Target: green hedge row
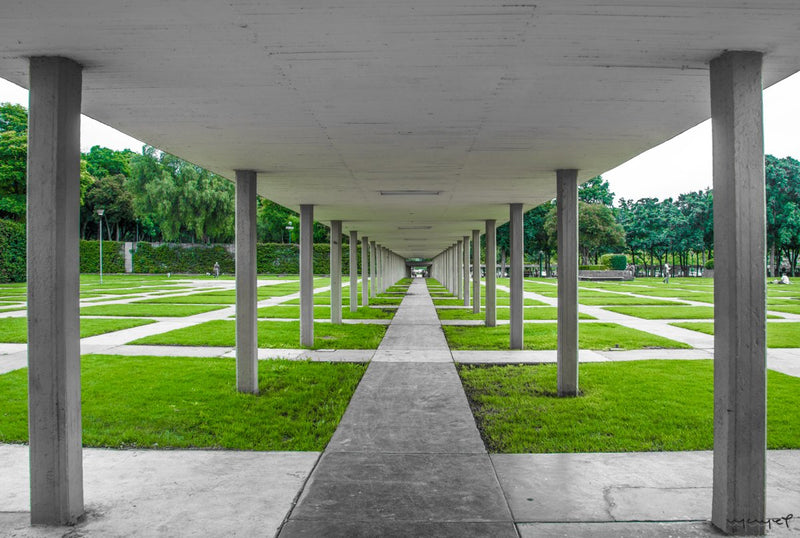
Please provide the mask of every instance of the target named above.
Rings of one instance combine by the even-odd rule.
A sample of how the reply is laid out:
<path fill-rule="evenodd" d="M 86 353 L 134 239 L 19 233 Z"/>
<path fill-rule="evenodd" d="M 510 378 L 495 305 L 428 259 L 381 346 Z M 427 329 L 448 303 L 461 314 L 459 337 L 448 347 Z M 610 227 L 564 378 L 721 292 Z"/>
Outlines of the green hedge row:
<path fill-rule="evenodd" d="M 103 273 L 125 273 L 124 255 L 123 251 L 124 243 L 120 242 L 103 240 Z M 94 241 L 80 240 L 80 273 L 99 273 L 99 241 Z"/>
<path fill-rule="evenodd" d="M 8 220 L 0 219 L 0 282 L 24 282 L 26 279 L 26 239 L 25 224 Z"/>

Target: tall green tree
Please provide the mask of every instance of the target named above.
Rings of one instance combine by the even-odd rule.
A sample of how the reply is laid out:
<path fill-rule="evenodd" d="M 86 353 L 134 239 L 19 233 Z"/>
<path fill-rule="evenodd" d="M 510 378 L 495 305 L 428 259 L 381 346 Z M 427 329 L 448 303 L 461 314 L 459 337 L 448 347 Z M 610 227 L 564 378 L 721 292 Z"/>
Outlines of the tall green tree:
<path fill-rule="evenodd" d="M 591 204 L 598 204 L 610 207 L 613 205 L 614 197 L 614 193 L 610 191 L 610 184 L 600 176 L 595 177 L 578 186 L 578 196 L 580 201 Z"/>
<path fill-rule="evenodd" d="M 24 221 L 26 212 L 26 178 L 27 156 L 27 112 L 25 108 L 19 105 L 5 103 L 0 105 L 0 218 L 6 218 L 18 221 Z"/>

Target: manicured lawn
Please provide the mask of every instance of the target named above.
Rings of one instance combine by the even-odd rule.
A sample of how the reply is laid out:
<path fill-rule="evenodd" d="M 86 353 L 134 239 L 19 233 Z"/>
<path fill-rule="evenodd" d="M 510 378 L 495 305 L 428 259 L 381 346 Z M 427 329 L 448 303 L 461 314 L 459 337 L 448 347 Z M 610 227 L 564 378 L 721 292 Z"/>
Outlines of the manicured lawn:
<path fill-rule="evenodd" d="M 471 309 L 436 309 L 440 320 L 481 320 L 485 319 L 485 311 L 483 310 L 478 314 L 474 314 Z M 557 307 L 531 307 L 533 308 L 523 308 L 524 320 L 557 320 Z M 497 308 L 496 313 L 497 319 L 502 320 L 506 320 L 510 319 L 510 308 Z M 579 313 L 579 319 L 597 319 L 587 314 Z"/>
<path fill-rule="evenodd" d="M 359 307 L 356 312 L 351 312 L 348 305 L 342 308 L 342 317 L 345 319 L 390 319 L 394 317 L 395 309 L 382 309 L 366 307 Z M 258 309 L 258 317 L 263 318 L 286 318 L 299 319 L 300 313 L 300 306 L 280 305 L 278 306 L 263 307 Z M 330 307 L 322 306 L 314 306 L 314 319 L 320 319 L 330 318 Z"/>
<path fill-rule="evenodd" d="M 608 297 L 582 297 L 579 291 L 578 299 L 580 304 L 587 305 L 597 305 L 601 306 L 610 305 L 687 305 L 685 303 L 654 298 L 631 297 L 631 296 L 608 294 Z"/>
<path fill-rule="evenodd" d="M 235 321 L 227 320 L 216 320 L 147 337 L 132 342 L 132 344 L 231 347 L 235 346 Z M 312 349 L 376 349 L 385 334 L 386 325 L 335 325 L 328 323 L 314 323 L 315 344 Z M 258 344 L 260 348 L 284 348 L 297 349 L 301 348 L 299 340 L 299 321 L 259 321 L 258 326 Z"/>
<path fill-rule="evenodd" d="M 83 338 L 153 323 L 153 320 L 137 319 L 80 319 L 80 337 Z M 0 342 L 7 343 L 27 343 L 27 317 L 14 317 L 12 318 L 0 318 Z"/>
<path fill-rule="evenodd" d="M 490 452 L 513 453 L 663 451 L 708 450 L 713 449 L 713 361 L 644 361 L 580 364 L 580 398 L 557 398 L 556 365 L 458 366 L 459 372 L 480 431 Z M 769 370 L 768 375 L 768 405 L 767 446 L 771 449 L 800 448 L 800 425 L 796 418 L 797 395 L 800 391 L 800 379 Z"/>
<path fill-rule="evenodd" d="M 81 315 L 114 316 L 128 316 L 133 317 L 137 316 L 160 317 L 183 317 L 216 310 L 223 308 L 223 306 L 203 305 L 175 305 L 143 304 L 135 302 L 126 304 L 101 305 L 85 307 L 81 308 Z"/>
<path fill-rule="evenodd" d="M 629 307 L 610 307 L 604 308 L 607 310 L 644 319 L 713 319 L 714 315 L 714 308 L 711 306 L 707 307 L 701 306 L 670 306 L 666 307 L 660 306 L 633 306 Z M 768 318 L 775 318 L 780 316 L 769 315 Z"/>
<path fill-rule="evenodd" d="M 579 344 L 581 349 L 606 349 L 610 348 L 629 349 L 656 348 L 690 348 L 686 344 L 612 323 L 581 323 L 579 333 Z M 509 346 L 509 325 L 493 327 L 473 326 L 442 326 L 451 350 L 507 350 Z M 536 350 L 557 349 L 557 323 L 552 323 L 524 324 L 524 349 Z"/>
<path fill-rule="evenodd" d="M 229 304 L 235 304 L 236 300 L 235 296 L 235 292 L 210 292 L 206 293 L 198 293 L 186 295 L 168 297 L 150 298 L 135 302 L 138 304 L 220 304 L 224 305 Z"/>
<path fill-rule="evenodd" d="M 800 314 L 800 304 L 796 305 L 780 306 L 768 306 L 768 310 L 793 314 Z"/>
<path fill-rule="evenodd" d="M 132 448 L 214 448 L 240 450 L 273 450 L 318 451 L 324 449 L 336 427 L 366 367 L 362 364 L 296 362 L 279 360 L 259 362 L 259 395 L 242 394 L 235 391 L 235 359 L 136 357 L 88 355 L 81 359 L 83 445 L 93 447 Z M 27 410 L 27 368 L 0 375 L 0 442 L 24 443 L 28 441 Z"/>
<path fill-rule="evenodd" d="M 781 322 L 779 323 L 767 323 L 767 347 L 772 348 L 793 348 L 800 347 L 800 322 Z M 714 322 L 677 322 L 670 324 L 675 326 L 697 331 L 712 335 L 714 334 Z"/>

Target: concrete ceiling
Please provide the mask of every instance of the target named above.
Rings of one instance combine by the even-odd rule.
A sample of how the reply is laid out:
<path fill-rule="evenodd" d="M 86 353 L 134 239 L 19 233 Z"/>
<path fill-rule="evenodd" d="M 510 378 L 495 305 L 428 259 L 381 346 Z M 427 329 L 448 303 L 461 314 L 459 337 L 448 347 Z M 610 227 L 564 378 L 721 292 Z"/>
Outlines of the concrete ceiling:
<path fill-rule="evenodd" d="M 518 3 L 505 0 L 266 0 L 4 0 L 0 20 L 0 76 L 27 87 L 27 56 L 60 54 L 85 65 L 83 113 L 148 143 L 233 179 L 235 169 L 257 169 L 259 194 L 292 208 L 314 203 L 316 220 L 343 219 L 345 232 L 354 229 L 405 256 L 430 257 L 482 225 L 485 218 L 508 220 L 508 202 L 522 202 L 529 208 L 554 197 L 556 168 L 578 168 L 581 181 L 603 172 L 709 118 L 708 61 L 728 49 L 765 51 L 764 83 L 768 86 L 800 70 L 800 3 L 796 0 L 616 0 L 596 1 L 542 0 Z M 382 195 L 380 191 L 434 191 L 435 195 Z"/>

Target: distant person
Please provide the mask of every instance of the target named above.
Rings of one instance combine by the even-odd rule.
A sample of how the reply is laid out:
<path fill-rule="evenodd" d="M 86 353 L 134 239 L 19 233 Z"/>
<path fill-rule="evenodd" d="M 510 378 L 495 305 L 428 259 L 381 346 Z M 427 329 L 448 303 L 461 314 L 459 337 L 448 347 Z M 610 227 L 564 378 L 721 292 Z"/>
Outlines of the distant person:
<path fill-rule="evenodd" d="M 790 281 L 787 275 L 784 273 L 781 278 L 780 280 L 780 284 L 784 284 L 786 285 L 790 284 Z"/>
<path fill-rule="evenodd" d="M 219 263 L 215 261 L 213 268 L 214 277 L 217 278 L 219 277 L 220 272 L 220 268 Z"/>
<path fill-rule="evenodd" d="M 670 275 L 670 267 L 668 263 L 664 263 L 664 277 L 663 282 L 667 284 L 669 283 Z"/>

